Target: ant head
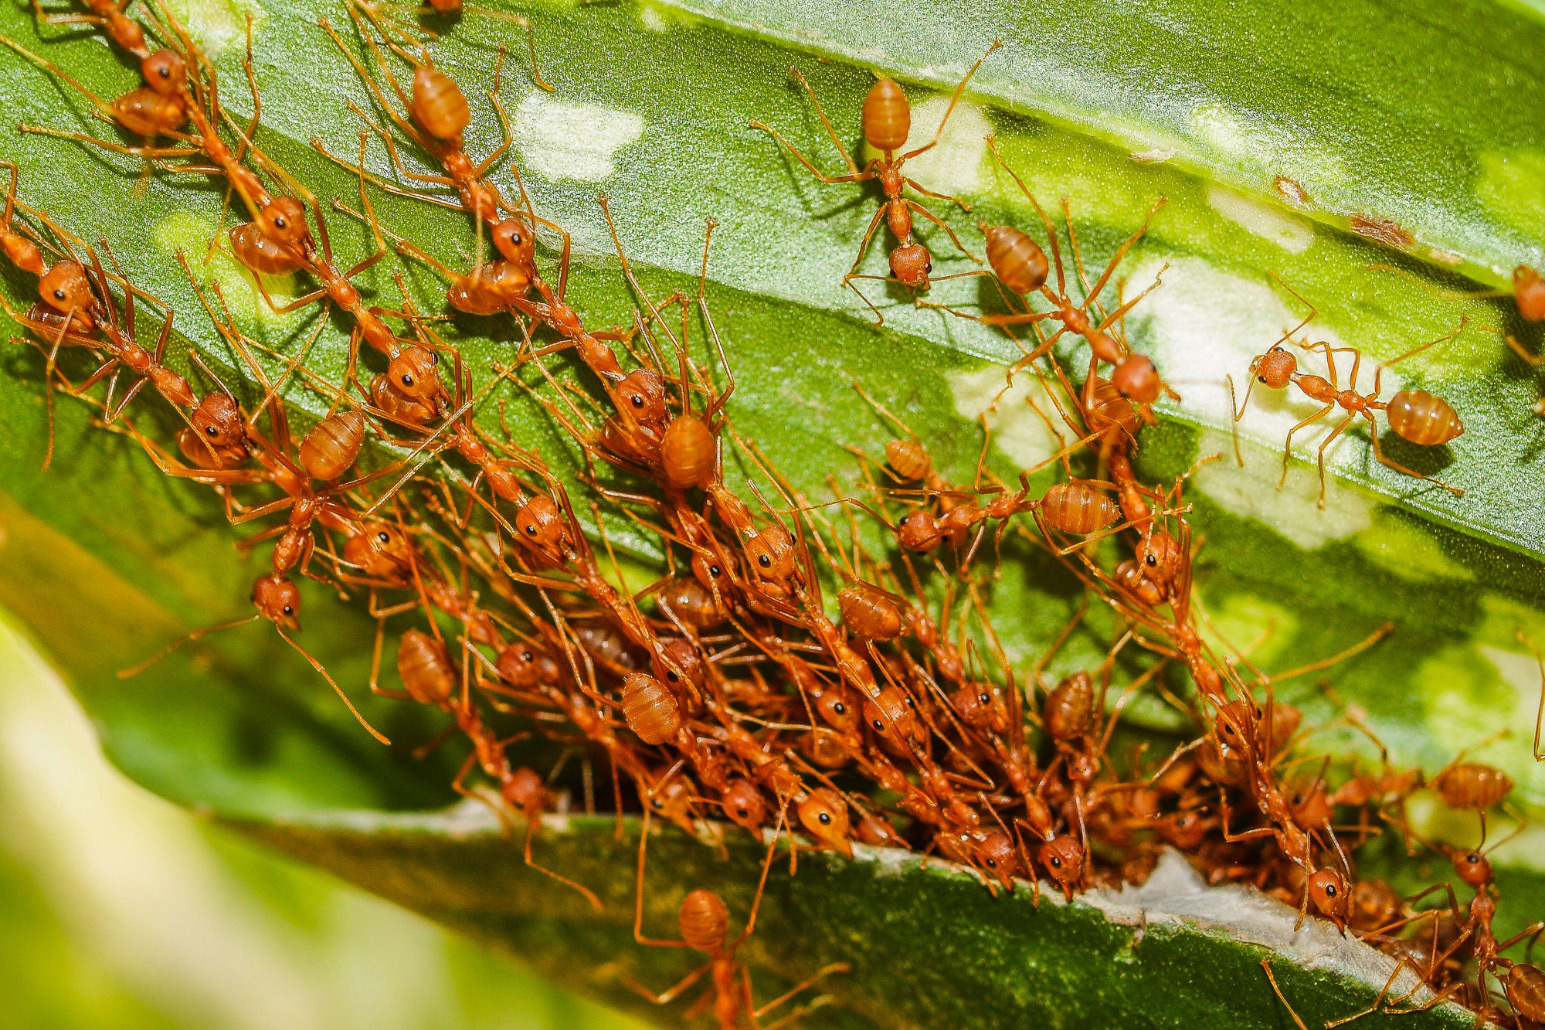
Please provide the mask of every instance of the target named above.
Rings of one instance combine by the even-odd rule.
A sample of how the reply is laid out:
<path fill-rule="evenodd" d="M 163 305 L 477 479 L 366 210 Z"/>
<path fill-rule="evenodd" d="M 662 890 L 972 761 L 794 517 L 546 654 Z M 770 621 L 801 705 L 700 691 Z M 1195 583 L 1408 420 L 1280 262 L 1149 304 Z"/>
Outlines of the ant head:
<path fill-rule="evenodd" d="M 1039 860 L 1053 880 L 1067 893 L 1071 893 L 1072 888 L 1081 878 L 1085 855 L 1085 848 L 1072 834 L 1063 834 L 1045 842 L 1039 849 Z"/>
<path fill-rule="evenodd" d="M 241 410 L 234 398 L 222 391 L 216 390 L 205 395 L 190 414 L 189 421 L 202 438 L 215 446 L 229 446 L 242 442 L 245 438 L 245 429 Z"/>
<path fill-rule="evenodd" d="M 1478 849 L 1464 850 L 1443 846 L 1442 851 L 1452 864 L 1457 874 L 1468 886 L 1478 889 L 1494 881 L 1492 866 L 1487 856 Z"/>
<path fill-rule="evenodd" d="M 724 565 L 728 560 L 717 555 L 695 551 L 691 559 L 691 567 L 696 580 L 708 591 L 722 595 L 728 570 Z"/>
<path fill-rule="evenodd" d="M 1006 704 L 999 688 L 987 682 L 975 682 L 962 685 L 951 695 L 951 705 L 964 723 L 976 729 L 983 729 L 999 735 L 1007 732 L 1009 718 Z"/>
<path fill-rule="evenodd" d="M 759 831 L 766 819 L 766 805 L 760 793 L 749 781 L 742 779 L 734 779 L 722 790 L 721 801 L 726 815 L 733 821 L 754 833 Z"/>
<path fill-rule="evenodd" d="M 1140 354 L 1133 354 L 1119 359 L 1109 379 L 1123 398 L 1140 405 L 1148 405 L 1157 400 L 1163 389 L 1162 381 L 1150 358 Z"/>
<path fill-rule="evenodd" d="M 1006 225 L 991 226 L 984 223 L 981 227 L 985 237 L 988 261 L 995 275 L 1010 291 L 1022 295 L 1040 289 L 1045 283 L 1049 269 L 1048 259 L 1040 246 L 1026 234 L 1017 228 Z"/>
<path fill-rule="evenodd" d="M 495 664 L 501 678 L 511 685 L 520 688 L 533 688 L 545 682 L 544 664 L 551 664 L 531 646 L 524 642 L 518 641 L 501 649 L 497 656 Z"/>
<path fill-rule="evenodd" d="M 692 948 L 705 952 L 714 952 L 724 947 L 728 934 L 728 911 L 722 899 L 713 891 L 700 888 L 689 893 L 683 901 L 678 916 L 679 926 L 683 940 Z"/>
<path fill-rule="evenodd" d="M 1338 871 L 1327 867 L 1314 871 L 1307 879 L 1306 888 L 1310 900 L 1318 912 L 1344 926 L 1346 921 L 1351 891 L 1346 877 Z"/>
<path fill-rule="evenodd" d="M 822 787 L 812 791 L 806 799 L 798 804 L 797 813 L 802 825 L 819 843 L 848 857 L 852 855 L 851 844 L 848 839 L 849 817 L 847 802 L 836 790 Z"/>
<path fill-rule="evenodd" d="M 993 829 L 985 832 L 974 847 L 974 858 L 990 875 L 999 879 L 1006 888 L 1012 888 L 1012 879 L 1018 868 L 1018 855 L 1012 838 L 1001 829 Z"/>
<path fill-rule="evenodd" d="M 96 303 L 85 269 L 73 260 L 62 260 L 55 263 L 39 280 L 39 297 L 49 306 L 61 312 L 73 312 L 88 309 Z"/>
<path fill-rule="evenodd" d="M 278 626 L 294 630 L 299 630 L 300 598 L 298 588 L 288 579 L 275 573 L 260 578 L 255 582 L 252 594 L 252 601 L 263 617 Z"/>
<path fill-rule="evenodd" d="M 360 531 L 349 536 L 344 545 L 344 560 L 360 568 L 367 576 L 397 582 L 414 561 L 413 548 L 406 535 L 397 527 L 387 522 L 367 522 Z"/>
<path fill-rule="evenodd" d="M 1251 362 L 1251 371 L 1263 385 L 1273 389 L 1285 388 L 1291 381 L 1291 377 L 1297 370 L 1296 359 L 1292 353 L 1279 347 L 1273 347 L 1264 354 L 1257 357 Z"/>
<path fill-rule="evenodd" d="M 1527 321 L 1534 322 L 1545 320 L 1545 284 L 1538 272 L 1528 266 L 1521 265 L 1514 269 L 1513 278 L 1516 304 L 1521 317 Z"/>
<path fill-rule="evenodd" d="M 701 419 L 691 413 L 683 413 L 672 420 L 661 440 L 660 455 L 662 470 L 668 484 L 677 489 L 685 489 L 692 486 L 706 486 L 715 476 L 718 470 L 718 441 L 714 434 Z"/>
<path fill-rule="evenodd" d="M 836 729 L 850 733 L 857 729 L 861 715 L 860 706 L 856 701 L 855 695 L 845 687 L 835 686 L 823 690 L 815 700 L 815 710 L 826 723 Z"/>
<path fill-rule="evenodd" d="M 702 659 L 697 649 L 690 641 L 683 638 L 674 638 L 662 646 L 654 664 L 660 676 L 672 690 L 679 690 L 684 681 L 698 681 L 702 675 Z"/>
<path fill-rule="evenodd" d="M 934 516 L 925 509 L 917 509 L 902 519 L 897 532 L 898 540 L 904 549 L 919 552 L 930 552 L 939 546 L 943 539 Z"/>
<path fill-rule="evenodd" d="M 781 582 L 792 579 L 798 570 L 794 539 L 789 532 L 778 526 L 773 526 L 761 531 L 746 541 L 745 550 L 754 573 L 762 578 Z"/>
<path fill-rule="evenodd" d="M 387 375 L 394 389 L 410 399 L 425 400 L 438 394 L 443 390 L 436 369 L 439 358 L 435 353 L 417 344 L 412 344 L 402 349 L 389 363 Z"/>
<path fill-rule="evenodd" d="M 517 510 L 515 516 L 516 526 L 523 538 L 545 553 L 555 554 L 566 539 L 565 523 L 558 505 L 547 494 L 537 494 Z"/>
<path fill-rule="evenodd" d="M 305 215 L 305 207 L 298 198 L 282 195 L 274 198 L 259 211 L 258 221 L 263 234 L 271 241 L 288 246 L 298 245 L 308 237 L 309 231 Z"/>
<path fill-rule="evenodd" d="M 921 243 L 911 243 L 894 248 L 889 255 L 890 268 L 895 279 L 905 286 L 918 289 L 926 289 L 928 285 L 928 277 L 932 269 L 931 254 Z"/>
<path fill-rule="evenodd" d="M 529 268 L 534 260 L 535 235 L 530 226 L 521 218 L 512 216 L 504 219 L 496 224 L 491 231 L 494 245 L 501 255 L 508 261 L 523 269 Z"/>
<path fill-rule="evenodd" d="M 614 389 L 618 406 L 624 417 L 636 422 L 656 423 L 664 421 L 667 415 L 665 404 L 666 390 L 664 382 L 659 375 L 646 369 L 638 369 L 624 377 Z"/>
<path fill-rule="evenodd" d="M 501 785 L 501 795 L 512 808 L 530 817 L 538 815 L 544 806 L 546 790 L 542 778 L 530 768 L 522 767 L 515 770 Z"/>
<path fill-rule="evenodd" d="M 882 76 L 869 90 L 862 107 L 862 130 L 868 144 L 876 150 L 888 154 L 904 147 L 910 134 L 911 120 L 910 105 L 902 88 L 893 80 Z"/>
<path fill-rule="evenodd" d="M 173 50 L 163 48 L 151 54 L 142 60 L 141 69 L 146 84 L 155 92 L 164 96 L 176 95 L 186 87 L 186 63 L 182 57 Z"/>
<path fill-rule="evenodd" d="M 1181 569 L 1184 559 L 1184 554 L 1181 544 L 1172 534 L 1162 530 L 1154 530 L 1141 538 L 1134 549 L 1134 556 L 1146 577 L 1160 583 L 1166 583 L 1174 579 Z"/>

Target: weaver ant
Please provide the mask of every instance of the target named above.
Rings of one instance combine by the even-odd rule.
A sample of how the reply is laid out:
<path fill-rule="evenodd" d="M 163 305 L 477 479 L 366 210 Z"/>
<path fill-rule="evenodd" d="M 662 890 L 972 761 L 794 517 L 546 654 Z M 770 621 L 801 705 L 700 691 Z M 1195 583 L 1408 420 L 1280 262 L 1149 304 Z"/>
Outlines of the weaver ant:
<path fill-rule="evenodd" d="M 820 171 L 809 159 L 775 129 L 757 120 L 750 121 L 750 126 L 769 133 L 823 184 L 854 183 L 878 180 L 885 198 L 866 229 L 856 260 L 843 278 L 842 285 L 853 290 L 876 315 L 876 327 L 885 322 L 880 310 L 852 283 L 860 279 L 896 282 L 911 290 L 927 290 L 932 262 L 927 248 L 913 239 L 913 212 L 920 214 L 944 230 L 962 253 L 979 263 L 948 224 L 924 206 L 903 195 L 907 187 L 924 196 L 954 203 L 969 212 L 970 206 L 956 197 L 929 190 L 903 173 L 905 162 L 935 148 L 969 80 L 988 56 L 1002 45 L 997 39 L 959 82 L 932 140 L 917 148 L 897 154 L 906 144 L 911 130 L 911 108 L 904 91 L 895 81 L 882 75 L 868 93 L 863 104 L 862 129 L 866 143 L 881 154 L 860 168 L 848 152 L 808 82 L 796 67 L 790 72 L 806 91 L 832 142 L 848 166 L 849 174 L 832 176 Z M 899 244 L 890 254 L 891 276 L 862 275 L 858 271 L 872 239 L 883 219 Z"/>

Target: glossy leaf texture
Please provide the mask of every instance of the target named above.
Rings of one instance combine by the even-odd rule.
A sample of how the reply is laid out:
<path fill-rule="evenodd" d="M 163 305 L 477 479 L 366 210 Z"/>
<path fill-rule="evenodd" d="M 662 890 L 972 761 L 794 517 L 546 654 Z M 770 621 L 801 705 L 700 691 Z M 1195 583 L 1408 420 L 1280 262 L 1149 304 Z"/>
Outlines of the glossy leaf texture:
<path fill-rule="evenodd" d="M 1056 447 L 1020 389 L 992 403 L 1021 348 L 1006 336 L 867 283 L 885 326 L 841 283 L 877 204 L 873 190 L 819 183 L 751 119 L 773 125 L 830 175 L 845 166 L 788 67 L 802 70 L 856 159 L 859 106 L 876 70 L 898 76 L 915 101 L 914 139 L 926 143 L 958 78 L 1000 36 L 935 151 L 908 164 L 911 175 L 974 206 L 970 213 L 928 200 L 980 257 L 979 221 L 1014 223 L 1040 235 L 1033 210 L 985 146 L 988 132 L 1049 210 L 1066 197 L 1091 278 L 1159 199 L 1168 198 L 1116 276 L 1128 296 L 1163 277 L 1125 325 L 1181 396 L 1140 440 L 1144 475 L 1158 483 L 1217 453 L 1190 479 L 1202 601 L 1218 634 L 1270 673 L 1331 656 L 1392 620 L 1389 640 L 1328 673 L 1340 698 L 1361 707 L 1396 759 L 1438 769 L 1460 748 L 1512 729 L 1481 756 L 1515 776 L 1526 808 L 1545 802 L 1545 770 L 1529 754 L 1540 671 L 1515 633 L 1545 641 L 1538 385 L 1498 332 L 1541 346 L 1505 302 L 1467 295 L 1503 282 L 1514 263 L 1541 261 L 1545 164 L 1537 155 L 1539 84 L 1520 62 L 1545 27 L 1514 5 L 1378 3 L 1220 9 L 1204 2 L 1023 8 L 993 0 L 913 5 L 737 0 L 725 3 L 533 4 L 538 60 L 555 93 L 537 90 L 523 64 L 524 38 L 507 22 L 468 14 L 431 47 L 436 64 L 462 83 L 475 112 L 466 147 L 476 160 L 504 139 L 488 93 L 504 45 L 500 95 L 512 119 L 512 158 L 539 212 L 574 234 L 573 300 L 591 324 L 628 323 L 635 312 L 595 197 L 607 193 L 626 249 L 651 297 L 696 291 L 705 219 L 717 218 L 706 292 L 735 374 L 734 424 L 812 498 L 859 489 L 859 465 L 844 445 L 876 454 L 893 432 L 851 389 L 856 380 L 908 421 L 952 482 L 972 482 L 987 413 L 990 469 L 1007 481 Z M 131 439 L 87 426 L 88 409 L 61 398 L 56 468 L 43 474 L 42 359 L 11 347 L 0 389 L 6 543 L 0 551 L 0 603 L 22 618 L 71 680 L 117 764 L 148 787 L 188 805 L 259 822 L 276 842 L 456 926 L 475 918 L 488 860 L 448 860 L 444 904 L 388 882 L 391 845 L 352 836 L 348 863 L 282 840 L 299 812 L 426 809 L 447 801 L 456 756 L 411 757 L 436 727 L 401 706 L 364 700 L 374 628 L 360 598 L 345 606 L 307 583 L 304 641 L 398 745 L 384 750 L 362 734 L 328 690 L 265 626 L 227 631 L 127 682 L 115 676 L 188 629 L 245 614 L 257 560 L 241 561 L 217 502 L 154 471 Z M 3 49 L 0 155 L 22 165 L 22 197 L 88 240 L 108 238 L 131 279 L 175 308 L 172 365 L 197 347 L 235 387 L 246 377 L 205 316 L 174 255 L 182 249 L 201 280 L 219 280 L 248 332 L 288 355 L 321 328 L 307 367 L 336 381 L 344 368 L 346 325 L 315 312 L 270 316 L 227 254 L 204 255 L 221 217 L 221 192 L 198 176 L 142 175 L 139 161 L 15 130 L 16 120 L 117 138 L 66 85 Z M 358 208 L 358 181 L 309 145 L 352 158 L 363 127 L 346 102 L 381 115 L 316 18 L 354 39 L 344 8 L 278 1 L 240 8 L 205 0 L 177 8 L 217 59 L 224 101 L 238 118 L 251 114 L 240 65 L 243 12 L 252 12 L 264 150 L 319 194 Z M 1318 508 L 1313 432 L 1278 489 L 1282 438 L 1315 406 L 1256 391 L 1241 422 L 1243 467 L 1233 458 L 1227 375 L 1243 390 L 1251 360 L 1309 312 L 1308 336 L 1362 349 L 1359 386 L 1372 387 L 1372 366 L 1466 325 L 1460 334 L 1381 376 L 1442 394 L 1462 413 L 1466 434 L 1428 457 L 1384 434 L 1393 456 L 1466 489 L 1462 499 L 1373 463 L 1363 426 L 1333 446 L 1326 507 Z M 989 600 L 995 626 L 1017 661 L 1039 654 L 1077 608 L 1077 581 L 1011 535 Z M 138 79 L 92 34 L 36 25 L 26 7 L 0 9 L 0 30 L 110 98 Z M 438 207 L 371 192 L 381 224 L 457 267 L 475 254 L 467 219 Z M 588 960 L 624 950 L 630 866 L 618 859 L 605 927 L 565 931 L 562 947 Z M 445 331 L 480 375 L 521 342 L 512 324 L 463 319 Z M 578 455 L 545 412 L 512 389 L 507 415 L 518 440 L 572 466 Z M 421 308 L 439 310 L 442 284 L 431 270 L 386 260 L 362 278 L 381 304 L 398 303 L 397 268 Z M 1497 854 L 1514 897 L 1544 898 L 1534 829 Z M 1325 722 L 1338 710 L 1311 676 L 1284 682 L 1278 694 Z M 880 877 L 846 900 L 912 925 L 892 883 Z M 344 214 L 327 213 L 341 264 L 369 253 L 368 234 Z M 938 282 L 929 299 L 964 306 L 994 301 L 983 279 Z M 1412 242 L 1395 248 L 1346 230 L 1352 215 L 1398 223 Z M 1059 654 L 1053 672 L 1091 663 L 1104 648 L 1098 625 Z M 166 406 L 146 395 L 134 407 L 135 422 L 165 440 L 177 426 Z M 976 269 L 939 231 L 925 229 L 939 275 Z M 1168 707 L 1151 699 L 1132 714 L 1166 743 L 1182 730 Z M 529 926 L 487 936 L 553 967 L 565 956 L 533 956 Z M 620 521 L 608 532 L 647 565 L 652 548 Z M 299 383 L 287 391 L 293 408 L 321 413 L 328 400 Z M 804 936 L 770 926 L 766 940 L 795 955 Z M 1328 730 L 1319 741 L 1370 754 L 1366 740 Z M 385 152 L 372 136 L 366 166 L 392 177 Z M 857 972 L 838 993 L 891 990 Z M 7 269 L 7 297 L 25 305 L 31 289 Z M 973 997 L 962 981 L 914 993 Z M 1309 201 L 1290 203 L 1275 177 L 1296 181 Z M 862 268 L 883 273 L 883 237 Z M 457 851 L 454 835 L 414 860 Z M 500 432 L 492 398 L 478 419 Z"/>

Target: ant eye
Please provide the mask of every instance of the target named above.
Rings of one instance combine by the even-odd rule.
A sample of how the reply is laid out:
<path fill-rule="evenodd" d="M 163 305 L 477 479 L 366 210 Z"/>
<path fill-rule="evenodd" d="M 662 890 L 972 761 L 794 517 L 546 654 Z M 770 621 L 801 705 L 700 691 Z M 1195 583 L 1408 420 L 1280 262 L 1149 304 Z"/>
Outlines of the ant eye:
<path fill-rule="evenodd" d="M 1050 860 L 1049 864 L 1053 868 L 1059 869 L 1063 866 L 1060 858 L 1054 855 Z"/>
<path fill-rule="evenodd" d="M 846 713 L 846 707 L 844 703 L 839 701 L 834 704 L 833 709 L 837 714 L 841 715 Z"/>
<path fill-rule="evenodd" d="M 717 565 L 710 565 L 709 570 L 710 576 L 717 579 L 722 573 L 721 568 Z"/>
<path fill-rule="evenodd" d="M 1267 383 L 1266 377 L 1258 375 L 1257 380 L 1263 384 Z"/>
<path fill-rule="evenodd" d="M 749 814 L 747 809 L 744 807 L 740 807 L 736 810 L 738 815 L 742 818 L 747 818 Z"/>
<path fill-rule="evenodd" d="M 996 868 L 997 866 L 996 860 L 990 858 L 985 860 L 985 865 L 989 868 Z"/>
<path fill-rule="evenodd" d="M 437 365 L 439 361 L 438 353 L 430 352 L 429 355 L 429 361 L 431 365 Z"/>
<path fill-rule="evenodd" d="M 526 532 L 533 537 L 537 535 L 537 530 L 535 525 L 531 525 L 526 528 Z"/>
<path fill-rule="evenodd" d="M 826 812 L 821 812 L 818 817 L 818 820 L 824 825 L 828 825 L 831 823 L 832 819 L 831 815 Z"/>
<path fill-rule="evenodd" d="M 631 402 L 635 408 L 642 408 L 645 402 L 642 396 L 638 394 L 633 394 L 630 399 Z"/>
<path fill-rule="evenodd" d="M 885 726 L 883 721 L 879 719 L 873 720 L 873 725 L 877 732 L 885 732 Z"/>
<path fill-rule="evenodd" d="M 282 610 L 282 613 L 287 616 L 292 615 L 294 611 L 293 607 L 289 605 L 285 605 Z"/>
<path fill-rule="evenodd" d="M 1327 897 L 1333 898 L 1337 896 L 1338 891 L 1334 884 L 1330 884 L 1326 886 L 1325 891 Z"/>
<path fill-rule="evenodd" d="M 57 288 L 53 293 L 53 294 L 57 300 L 63 301 L 67 297 L 66 291 L 61 288 Z"/>
<path fill-rule="evenodd" d="M 287 228 L 287 221 L 282 215 L 274 220 L 274 227 L 281 230 Z"/>
<path fill-rule="evenodd" d="M 208 436 L 214 437 L 218 435 L 218 431 L 216 427 L 212 426 L 208 426 L 205 431 Z"/>
<path fill-rule="evenodd" d="M 989 694 L 983 693 L 978 695 L 978 702 L 984 705 L 989 703 L 990 699 Z"/>
<path fill-rule="evenodd" d="M 401 376 L 401 382 L 403 386 L 408 387 L 415 385 L 414 377 L 410 374 L 405 374 Z"/>
<path fill-rule="evenodd" d="M 378 539 L 380 543 L 384 544 L 389 542 L 390 538 L 389 534 L 385 531 L 378 532 Z"/>
<path fill-rule="evenodd" d="M 533 651 L 527 650 L 521 653 L 521 660 L 525 662 L 533 662 L 535 657 Z"/>
<path fill-rule="evenodd" d="M 673 683 L 678 682 L 680 678 L 679 676 L 675 671 L 667 670 L 666 676 L 667 680 Z"/>
<path fill-rule="evenodd" d="M 765 568 L 770 567 L 771 563 L 770 557 L 765 554 L 761 554 L 758 559 L 760 565 Z"/>
<path fill-rule="evenodd" d="M 1151 554 L 1145 555 L 1145 563 L 1150 567 L 1156 567 L 1157 563 L 1157 559 L 1155 555 Z"/>

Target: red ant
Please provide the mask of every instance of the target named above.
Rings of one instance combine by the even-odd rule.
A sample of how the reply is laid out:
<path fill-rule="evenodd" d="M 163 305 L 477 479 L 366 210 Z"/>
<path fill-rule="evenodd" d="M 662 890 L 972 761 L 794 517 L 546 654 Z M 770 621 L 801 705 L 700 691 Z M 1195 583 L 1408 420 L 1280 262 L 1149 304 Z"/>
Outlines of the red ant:
<path fill-rule="evenodd" d="M 1009 379 L 1050 351 L 1066 331 L 1083 337 L 1091 347 L 1091 372 L 1085 388 L 1084 406 L 1094 404 L 1095 369 L 1103 362 L 1116 365 L 1108 382 L 1151 421 L 1150 407 L 1163 393 L 1179 398 L 1161 379 L 1149 357 L 1133 353 L 1123 340 L 1107 332 L 1161 283 L 1158 276 L 1150 286 L 1106 315 L 1097 300 L 1128 251 L 1146 234 L 1151 218 L 1167 201 L 1161 196 L 1136 232 L 1121 244 L 1094 285 L 1088 283 L 1066 199 L 1063 208 L 1077 273 L 1084 288 L 1084 300 L 1076 305 L 1068 295 L 1057 229 L 1026 184 L 1004 159 L 993 136 L 987 140 L 996 159 L 1032 204 L 1044 226 L 1053 254 L 1057 283 L 1055 292 L 1045 284 L 1050 265 L 1042 248 L 1023 231 L 1008 225 L 980 226 L 986 238 L 988 259 L 995 280 L 1018 298 L 1024 310 L 1000 314 L 971 314 L 950 306 L 918 300 L 918 306 L 934 308 L 987 325 L 1006 327 L 1054 320 L 1061 326 L 1008 370 Z M 1048 313 L 1030 310 L 1027 297 L 1038 292 L 1054 306 Z M 1102 315 L 1097 323 L 1089 318 L 1091 305 Z M 976 271 L 965 276 L 990 274 Z"/>
<path fill-rule="evenodd" d="M 695 949 L 707 955 L 709 960 L 666 991 L 658 994 L 625 976 L 624 981 L 647 1000 L 660 1005 L 668 1004 L 709 973 L 713 988 L 683 1016 L 689 1020 L 711 1004 L 718 1030 L 738 1030 L 746 1023 L 760 1028 L 759 1019 L 829 974 L 849 971 L 850 965 L 844 962 L 830 964 L 777 998 L 759 1007 L 754 1003 L 749 968 L 734 955 L 753 932 L 780 833 L 785 825 L 782 813 L 775 828 L 744 930 L 732 940 L 729 935 L 727 908 L 718 894 L 702 887 L 689 893 L 682 902 L 678 920 L 682 937 L 678 940 L 654 939 L 643 936 L 644 878 L 650 811 L 646 807 L 639 848 L 634 935 L 639 944 L 650 947 Z M 769 1024 L 764 1030 L 787 1026 L 823 1002 L 820 998 Z"/>
<path fill-rule="evenodd" d="M 1420 389 L 1402 389 L 1387 401 L 1379 401 L 1381 371 L 1458 335 L 1468 322 L 1467 316 L 1452 333 L 1428 342 L 1377 366 L 1373 392 L 1361 394 L 1356 386 L 1362 355 L 1355 347 L 1333 347 L 1328 341 L 1309 345 L 1308 351 L 1324 350 L 1330 379 L 1299 371 L 1296 357 L 1279 341 L 1250 363 L 1251 381 L 1234 421 L 1241 420 L 1256 381 L 1269 389 L 1283 389 L 1292 384 L 1324 407 L 1290 428 L 1284 452 L 1283 473 L 1278 489 L 1286 482 L 1293 434 L 1323 419 L 1339 406 L 1347 413 L 1319 445 L 1317 458 L 1320 481 L 1319 507 L 1325 506 L 1325 450 L 1361 416 L 1369 422 L 1373 454 L 1379 462 L 1409 476 L 1435 483 L 1459 497 L 1465 491 L 1393 461 L 1385 455 L 1380 445 L 1375 412 L 1383 410 L 1390 426 L 1401 438 L 1420 446 L 1440 446 L 1460 436 L 1465 429 L 1456 411 L 1443 399 Z M 1353 354 L 1352 370 L 1345 388 L 1339 385 L 1333 354 L 1338 352 Z"/>
<path fill-rule="evenodd" d="M 32 0 L 34 14 L 39 24 L 58 25 L 75 25 L 84 24 L 98 27 L 116 44 L 134 56 L 142 59 L 151 56 L 142 27 L 138 22 L 123 13 L 130 0 L 82 0 L 89 13 L 62 13 L 45 11 L 40 0 Z"/>
<path fill-rule="evenodd" d="M 970 206 L 958 198 L 929 190 L 903 173 L 904 163 L 938 146 L 949 118 L 978 67 L 1002 44 L 997 39 L 959 82 L 932 140 L 916 149 L 896 154 L 907 143 L 911 127 L 911 108 L 904 91 L 893 79 L 881 76 L 866 96 L 863 106 L 862 129 L 866 143 L 881 154 L 860 168 L 848 152 L 808 82 L 797 68 L 790 71 L 806 90 L 832 142 L 848 166 L 848 174 L 829 177 L 776 130 L 759 121 L 750 121 L 750 126 L 769 133 L 823 184 L 859 183 L 878 179 L 885 199 L 868 226 L 853 264 L 841 284 L 853 290 L 876 315 L 876 327 L 885 321 L 880 311 L 852 282 L 858 278 L 897 282 L 912 290 L 927 290 L 932 264 L 927 248 L 913 239 L 913 212 L 919 213 L 944 230 L 960 251 L 979 263 L 949 225 L 925 207 L 903 195 L 906 187 L 928 197 L 952 202 L 969 212 Z M 883 219 L 899 244 L 890 256 L 891 276 L 860 275 L 858 271 L 868 247 Z"/>

